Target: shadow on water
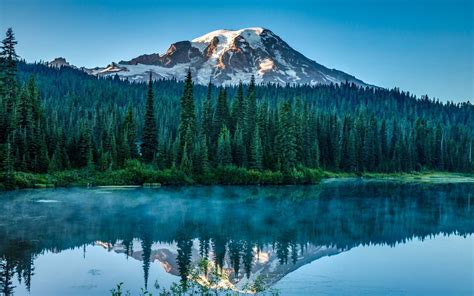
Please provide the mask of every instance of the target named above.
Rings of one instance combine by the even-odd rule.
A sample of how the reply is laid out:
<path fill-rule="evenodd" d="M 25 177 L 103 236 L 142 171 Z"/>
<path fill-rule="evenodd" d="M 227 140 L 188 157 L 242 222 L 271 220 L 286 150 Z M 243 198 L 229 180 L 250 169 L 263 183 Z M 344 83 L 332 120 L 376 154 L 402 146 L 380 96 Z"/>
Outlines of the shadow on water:
<path fill-rule="evenodd" d="M 0 194 L 0 292 L 8 296 L 14 292 L 14 277 L 29 290 L 35 270 L 34 260 L 46 252 L 59 252 L 92 244 L 101 244 L 107 248 L 143 261 L 144 284 L 147 285 L 151 260 L 167 261 L 168 272 L 179 276 L 183 282 L 187 280 L 193 263 L 202 258 L 209 258 L 217 268 L 229 268 L 230 281 L 236 285 L 257 273 L 265 275 L 265 284 L 270 285 L 305 264 L 324 256 L 336 254 L 360 245 L 380 244 L 393 246 L 415 238 L 422 240 L 437 234 L 471 235 L 474 230 L 471 194 L 474 190 L 473 184 L 404 185 L 392 183 L 337 182 L 318 186 L 248 187 L 169 187 L 156 190 L 150 189 L 77 189 L 35 190 L 8 192 Z M 173 246 L 177 254 L 165 249 L 163 245 Z"/>

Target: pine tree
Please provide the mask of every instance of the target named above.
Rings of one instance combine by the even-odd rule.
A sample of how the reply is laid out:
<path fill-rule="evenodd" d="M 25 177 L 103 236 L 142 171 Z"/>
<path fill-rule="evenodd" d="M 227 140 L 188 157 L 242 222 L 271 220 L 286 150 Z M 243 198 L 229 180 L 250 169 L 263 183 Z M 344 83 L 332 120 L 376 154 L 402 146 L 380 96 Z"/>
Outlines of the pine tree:
<path fill-rule="evenodd" d="M 135 120 L 131 103 L 129 103 L 127 111 L 122 125 L 124 141 L 126 142 L 126 146 L 128 147 L 129 151 L 129 157 L 132 158 L 136 158 L 138 154 L 137 150 L 136 141 L 136 127 Z"/>
<path fill-rule="evenodd" d="M 12 188 L 14 185 L 14 162 L 12 148 L 10 142 L 7 142 L 6 145 L 5 157 L 3 161 L 4 181 L 5 186 L 8 188 Z"/>
<path fill-rule="evenodd" d="M 193 168 L 194 172 L 201 174 L 207 172 L 209 168 L 208 149 L 207 144 L 207 140 L 205 136 L 201 136 L 200 142 L 196 143 L 194 149 L 193 164 Z"/>
<path fill-rule="evenodd" d="M 314 128 L 315 132 L 313 134 L 310 138 L 310 144 L 311 158 L 312 162 L 311 167 L 316 168 L 318 168 L 320 164 L 320 158 L 319 141 L 317 132 L 317 128 Z"/>
<path fill-rule="evenodd" d="M 235 132 L 237 126 L 243 127 L 244 125 L 245 104 L 244 99 L 243 86 L 242 81 L 240 81 L 237 90 L 236 95 L 232 103 L 231 112 L 231 133 Z"/>
<path fill-rule="evenodd" d="M 306 123 L 303 116 L 303 107 L 301 99 L 297 98 L 296 100 L 294 114 L 295 139 L 296 147 L 296 161 L 298 165 L 303 166 L 305 163 L 305 154 L 304 150 L 305 138 L 305 134 L 304 134 Z"/>
<path fill-rule="evenodd" d="M 180 162 L 179 163 L 180 149 L 181 140 L 179 136 L 179 135 L 177 136 L 173 142 L 171 149 L 171 166 L 172 168 L 176 168 L 179 166 Z"/>
<path fill-rule="evenodd" d="M 0 56 L 2 57 L 3 65 L 4 69 L 3 74 L 0 81 L 1 86 L 0 89 L 4 90 L 0 95 L 4 97 L 8 100 L 13 100 L 16 96 L 16 92 L 17 84 L 16 79 L 17 63 L 18 55 L 16 54 L 15 47 L 17 44 L 12 28 L 8 28 L 6 33 L 6 37 L 3 39 L 2 44 Z"/>
<path fill-rule="evenodd" d="M 21 129 L 31 129 L 33 125 L 32 106 L 31 108 L 30 97 L 28 90 L 25 88 L 23 88 L 20 93 L 17 110 L 18 114 L 18 127 Z"/>
<path fill-rule="evenodd" d="M 191 270 L 191 259 L 193 247 L 193 242 L 191 239 L 183 238 L 178 238 L 176 243 L 177 247 L 177 251 L 176 262 L 181 279 L 181 283 L 182 287 L 187 287 L 187 283 Z M 182 288 L 185 289 L 187 288 Z"/>
<path fill-rule="evenodd" d="M 180 167 L 181 170 L 186 173 L 191 173 L 193 168 L 193 153 L 194 155 L 193 146 L 193 137 L 193 133 L 190 126 L 189 125 L 187 131 L 185 135 L 184 143 L 181 160 Z"/>
<path fill-rule="evenodd" d="M 378 144 L 376 135 L 378 131 L 376 122 L 374 117 L 372 116 L 369 122 L 365 139 L 364 140 L 364 167 L 369 171 L 374 171 L 377 163 L 377 146 Z"/>
<path fill-rule="evenodd" d="M 251 156 L 250 167 L 253 169 L 261 170 L 262 168 L 263 160 L 262 143 L 260 135 L 260 132 L 258 128 L 256 128 L 253 135 L 250 147 L 251 152 Z"/>
<path fill-rule="evenodd" d="M 255 79 L 253 75 L 252 75 L 249 86 L 248 93 L 245 104 L 245 112 L 244 117 L 245 125 L 244 134 L 247 145 L 249 144 L 254 132 L 256 126 L 257 106 L 256 100 Z"/>
<path fill-rule="evenodd" d="M 230 133 L 227 127 L 224 125 L 221 129 L 220 133 L 219 134 L 217 145 L 217 161 L 218 165 L 223 166 L 224 166 L 228 165 L 232 163 L 231 146 Z"/>
<path fill-rule="evenodd" d="M 45 124 L 45 119 L 44 115 L 43 108 L 41 105 L 39 90 L 36 84 L 36 80 L 34 75 L 30 75 L 27 85 L 28 93 L 29 93 L 31 110 L 33 122 L 35 122 L 39 124 Z"/>
<path fill-rule="evenodd" d="M 179 167 L 181 171 L 185 172 L 187 174 L 191 173 L 191 171 L 193 167 L 193 165 L 191 157 L 188 152 L 188 151 L 192 149 L 188 148 L 188 143 L 185 143 L 184 147 L 183 148 L 183 152 L 181 158 L 180 167 Z"/>
<path fill-rule="evenodd" d="M 339 121 L 336 115 L 332 114 L 329 118 L 328 125 L 327 137 L 328 149 L 328 154 L 329 158 L 328 160 L 328 164 L 330 168 L 338 168 L 341 157 L 340 159 L 340 132 Z"/>
<path fill-rule="evenodd" d="M 0 261 L 0 291 L 1 295 L 13 295 L 15 286 L 13 284 L 13 280 L 15 273 L 15 266 L 14 261 L 9 258 L 2 259 Z"/>
<path fill-rule="evenodd" d="M 157 128 L 154 110 L 153 85 L 152 75 L 150 72 L 147 96 L 146 107 L 145 120 L 144 124 L 142 137 L 141 152 L 143 160 L 147 162 L 151 162 L 154 160 L 158 145 L 157 132 Z"/>
<path fill-rule="evenodd" d="M 350 116 L 345 116 L 343 123 L 343 127 L 341 143 L 341 157 L 340 168 L 346 171 L 354 171 L 356 168 L 357 162 L 356 164 L 355 145 L 355 138 L 353 129 L 352 124 L 352 120 Z"/>
<path fill-rule="evenodd" d="M 50 161 L 48 170 L 54 172 L 54 171 L 58 171 L 65 170 L 70 168 L 70 162 L 66 149 L 66 137 L 64 132 L 60 130 L 59 134 L 55 149 L 52 157 Z"/>
<path fill-rule="evenodd" d="M 433 152 L 434 150 L 434 166 L 438 169 L 443 170 L 444 168 L 444 163 L 443 142 L 443 134 L 441 125 L 438 122 L 437 128 L 436 126 L 434 145 Z"/>
<path fill-rule="evenodd" d="M 245 274 L 247 279 L 251 278 L 250 277 L 251 272 L 252 268 L 252 264 L 254 257 L 254 253 L 252 244 L 248 241 L 246 241 L 243 248 L 242 260 L 243 262 Z"/>
<path fill-rule="evenodd" d="M 91 131 L 88 125 L 85 123 L 82 127 L 78 145 L 79 153 L 79 166 L 81 167 L 85 167 L 89 170 L 93 170 L 94 166 L 93 155 L 93 151 L 92 142 Z"/>
<path fill-rule="evenodd" d="M 273 162 L 271 152 L 270 142 L 269 138 L 271 137 L 269 133 L 268 114 L 268 103 L 265 99 L 260 105 L 258 109 L 256 127 L 259 131 L 259 137 L 261 142 L 261 146 L 262 162 L 261 167 L 264 168 L 266 164 Z"/>
<path fill-rule="evenodd" d="M 264 146 L 264 168 L 272 170 L 277 170 L 279 165 L 278 160 L 279 155 L 278 154 L 278 121 L 279 123 L 278 115 L 278 111 L 270 109 L 265 101 L 264 101 L 261 107 L 268 115 L 265 116 L 265 130 L 262 141 Z"/>
<path fill-rule="evenodd" d="M 291 103 L 287 101 L 282 104 L 279 111 L 278 136 L 277 142 L 279 155 L 278 160 L 281 166 L 281 170 L 285 173 L 289 172 L 295 167 L 296 161 L 296 143 L 294 127 L 294 121 L 292 111 L 292 107 Z"/>
<path fill-rule="evenodd" d="M 2 99 L 2 97 L 0 97 L 0 145 L 6 142 L 6 125 L 7 115 L 5 112 L 4 103 Z M 1 76 L 1 71 L 0 74 Z M 0 62 L 1 64 L 1 60 Z"/>
<path fill-rule="evenodd" d="M 355 122 L 355 137 L 356 149 L 357 171 L 360 172 L 364 170 L 364 148 L 366 137 L 366 130 L 365 115 L 364 113 L 360 113 Z"/>
<path fill-rule="evenodd" d="M 381 125 L 379 138 L 380 142 L 380 147 L 381 151 L 380 152 L 379 167 L 381 167 L 383 171 L 387 171 L 387 161 L 389 152 L 388 139 L 387 128 L 386 121 L 384 118 Z"/>
<path fill-rule="evenodd" d="M 226 90 L 221 88 L 219 92 L 216 109 L 215 115 L 214 126 L 217 130 L 216 131 L 218 134 L 223 126 L 229 127 L 229 118 L 230 117 L 227 99 L 227 94 Z"/>
<path fill-rule="evenodd" d="M 304 106 L 300 124 L 301 124 L 301 133 L 302 141 L 301 143 L 302 147 L 301 152 L 302 150 L 302 157 L 303 157 L 301 161 L 304 166 L 309 167 L 314 167 L 314 163 L 315 163 L 311 148 L 312 138 L 311 139 L 310 117 L 310 113 L 308 103 L 305 103 Z"/>
<path fill-rule="evenodd" d="M 36 141 L 38 147 L 34 154 L 35 163 L 34 171 L 37 172 L 41 173 L 45 173 L 48 171 L 49 163 L 49 158 L 47 146 L 45 137 L 42 132 L 41 126 L 40 126 L 36 129 L 35 136 L 35 143 Z"/>
<path fill-rule="evenodd" d="M 15 47 L 17 43 L 13 32 L 11 28 L 8 28 L 5 39 L 3 38 L 0 55 L 0 65 L 1 69 L 0 74 L 0 103 L 4 104 L 3 113 L 4 111 L 3 122 L 0 123 L 0 143 L 5 143 L 11 135 L 11 143 L 14 143 L 16 140 L 12 134 L 16 128 L 16 116 L 17 82 L 16 80 L 17 64 L 18 55 L 16 54 Z"/>
<path fill-rule="evenodd" d="M 347 154 L 347 160 L 346 160 L 348 165 L 347 167 L 347 171 L 352 172 L 356 172 L 357 170 L 356 147 L 356 135 L 354 131 L 350 131 L 349 138 Z"/>
<path fill-rule="evenodd" d="M 209 81 L 207 95 L 206 99 L 203 104 L 202 112 L 202 128 L 203 132 L 207 139 L 209 144 L 210 141 L 212 141 L 213 129 L 213 120 L 212 99 L 212 85 Z"/>
<path fill-rule="evenodd" d="M 419 166 L 424 166 L 428 161 L 428 156 L 425 149 L 427 135 L 426 124 L 425 120 L 419 118 L 416 120 L 415 127 L 415 137 L 416 161 L 421 165 Z"/>
<path fill-rule="evenodd" d="M 234 163 L 239 166 L 244 167 L 247 165 L 247 151 L 246 146 L 244 142 L 243 131 L 240 125 L 238 123 L 237 125 L 232 142 L 233 146 L 233 155 Z"/>
<path fill-rule="evenodd" d="M 240 262 L 241 252 L 242 246 L 240 242 L 236 240 L 233 240 L 228 243 L 229 254 L 229 258 L 231 262 L 231 265 L 233 269 L 234 273 L 234 278 L 238 279 L 240 267 Z"/>
<path fill-rule="evenodd" d="M 183 141 L 180 146 L 183 148 L 186 143 L 188 148 L 190 151 L 194 145 L 194 139 L 196 132 L 196 123 L 195 106 L 193 92 L 193 88 L 192 75 L 189 69 L 185 80 L 183 96 L 182 95 L 181 99 L 180 120 L 178 129 L 181 140 Z M 191 136 L 189 137 L 185 136 L 188 132 Z"/>
<path fill-rule="evenodd" d="M 147 289 L 151 259 L 152 246 L 153 242 L 150 234 L 145 232 L 141 237 L 142 259 L 143 263 L 142 267 L 143 269 L 144 283 L 145 289 Z"/>

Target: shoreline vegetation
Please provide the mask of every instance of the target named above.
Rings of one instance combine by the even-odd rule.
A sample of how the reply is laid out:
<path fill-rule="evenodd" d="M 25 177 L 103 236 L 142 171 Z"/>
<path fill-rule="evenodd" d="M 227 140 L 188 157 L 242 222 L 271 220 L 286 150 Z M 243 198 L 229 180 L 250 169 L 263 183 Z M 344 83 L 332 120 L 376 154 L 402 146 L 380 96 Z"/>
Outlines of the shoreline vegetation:
<path fill-rule="evenodd" d="M 39 174 L 23 172 L 15 172 L 9 177 L 9 181 L 5 183 L 6 175 L 0 175 L 0 190 L 13 189 L 38 188 L 81 187 L 109 187 L 134 188 L 138 187 L 153 188 L 170 185 L 186 186 L 193 185 L 309 185 L 335 181 L 357 180 L 384 181 L 419 183 L 474 183 L 474 175 L 470 173 L 459 173 L 435 171 L 388 173 L 376 173 L 372 172 L 360 173 L 334 172 L 319 169 L 303 168 L 295 168 L 292 172 L 285 174 L 279 171 L 261 171 L 231 166 L 220 167 L 210 170 L 203 174 L 188 174 L 177 169 L 158 170 L 151 165 L 144 164 L 135 160 L 128 162 L 124 169 L 113 170 L 102 172 L 79 169 L 43 174 Z"/>

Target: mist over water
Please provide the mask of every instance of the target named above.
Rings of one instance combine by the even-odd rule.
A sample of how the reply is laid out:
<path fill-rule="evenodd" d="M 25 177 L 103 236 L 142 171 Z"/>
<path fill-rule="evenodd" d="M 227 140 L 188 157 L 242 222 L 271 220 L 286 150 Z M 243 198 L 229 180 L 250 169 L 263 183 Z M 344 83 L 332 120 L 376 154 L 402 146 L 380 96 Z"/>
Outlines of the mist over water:
<path fill-rule="evenodd" d="M 204 257 L 229 274 L 229 283 L 239 290 L 259 274 L 267 286 L 278 288 L 283 295 L 311 295 L 315 294 L 346 295 L 360 294 L 369 295 L 472 295 L 474 215 L 472 211 L 474 184 L 402 184 L 390 182 L 337 181 L 316 186 L 226 187 L 168 187 L 157 189 L 84 189 L 26 190 L 0 193 L 0 268 L 2 291 L 22 295 L 106 295 L 120 281 L 135 294 L 146 285 L 152 292 L 155 281 L 168 287 L 172 282 L 187 281 L 192 268 Z"/>

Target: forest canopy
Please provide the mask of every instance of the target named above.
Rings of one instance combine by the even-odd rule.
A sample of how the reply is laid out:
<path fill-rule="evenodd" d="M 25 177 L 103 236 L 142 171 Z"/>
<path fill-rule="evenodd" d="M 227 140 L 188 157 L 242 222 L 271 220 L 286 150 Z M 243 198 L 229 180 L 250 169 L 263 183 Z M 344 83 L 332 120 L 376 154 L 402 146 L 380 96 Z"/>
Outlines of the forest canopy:
<path fill-rule="evenodd" d="M 253 79 L 249 84 L 225 87 L 194 85 L 190 72 L 185 81 L 169 80 L 151 80 L 147 83 L 134 83 L 114 77 L 94 77 L 79 69 L 68 67 L 54 68 L 42 63 L 29 64 L 21 60 L 15 51 L 16 41 L 13 31 L 9 28 L 2 43 L 0 59 L 0 161 L 2 168 L 2 183 L 15 185 L 15 173 L 51 174 L 64 171 L 79 170 L 90 176 L 99 173 L 117 174 L 119 170 L 147 170 L 152 173 L 161 172 L 158 176 L 148 178 L 127 176 L 127 182 L 162 181 L 170 174 L 189 180 L 206 183 L 206 179 L 224 183 L 246 183 L 253 178 L 257 178 L 256 183 L 285 183 L 297 179 L 311 181 L 313 175 L 323 170 L 354 173 L 373 172 L 406 172 L 430 170 L 473 173 L 472 151 L 474 106 L 470 103 L 445 103 L 425 97 L 417 98 L 412 94 L 395 89 L 390 90 L 376 87 L 361 87 L 347 83 L 336 85 L 256 85 Z"/>

